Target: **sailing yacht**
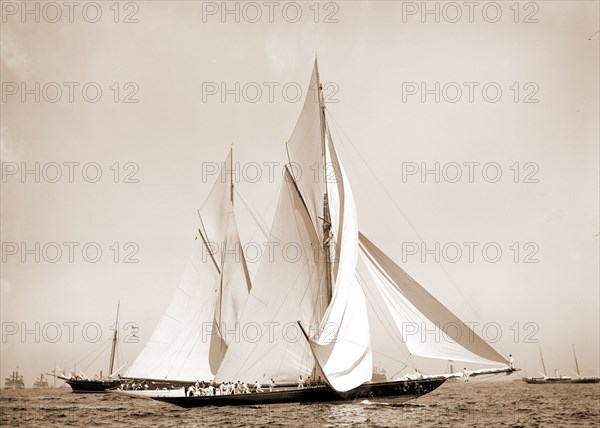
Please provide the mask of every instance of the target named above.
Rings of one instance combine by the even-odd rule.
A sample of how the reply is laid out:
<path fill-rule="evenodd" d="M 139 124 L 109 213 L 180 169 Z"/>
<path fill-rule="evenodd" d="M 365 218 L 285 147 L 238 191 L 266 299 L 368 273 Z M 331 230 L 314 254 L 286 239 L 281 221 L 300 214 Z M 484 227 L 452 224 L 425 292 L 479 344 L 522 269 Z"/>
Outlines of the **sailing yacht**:
<path fill-rule="evenodd" d="M 573 379 L 572 378 L 572 383 L 600 383 L 600 377 L 583 377 L 581 376 L 578 362 L 577 357 L 575 350 L 575 345 L 573 345 L 573 354 L 575 363 L 577 378 Z"/>
<path fill-rule="evenodd" d="M 278 250 L 262 260 L 248 294 L 235 322 L 215 330 L 215 338 L 228 342 L 223 354 L 215 354 L 216 348 L 210 348 L 211 340 L 196 341 L 196 363 L 206 365 L 215 359 L 213 386 L 235 382 L 276 386 L 268 391 L 243 394 L 216 394 L 182 397 L 157 397 L 155 399 L 185 407 L 262 404 L 268 403 L 378 400 L 402 402 L 433 391 L 450 378 L 464 374 L 421 375 L 391 380 L 373 377 L 374 355 L 382 351 L 373 337 L 385 334 L 386 342 L 408 350 L 413 355 L 437 359 L 501 365 L 497 368 L 479 370 L 472 374 L 511 373 L 515 370 L 508 361 L 433 296 L 360 231 L 354 199 L 348 178 L 335 148 L 326 115 L 316 58 L 309 86 L 299 119 L 286 146 L 288 160 L 270 233 L 269 240 Z M 404 323 L 412 323 L 427 331 L 439 331 L 445 340 L 440 342 L 404 332 Z M 453 339 L 440 330 L 445 325 L 454 325 L 462 334 Z M 314 171 L 319 172 L 319 180 L 314 180 Z M 293 248 L 293 256 L 283 250 Z M 385 332 L 377 328 L 383 323 Z"/>
<path fill-rule="evenodd" d="M 113 372 L 116 353 L 116 348 L 118 340 L 118 332 L 119 302 L 117 306 L 117 311 L 115 324 L 115 328 L 112 340 L 110 357 L 109 362 L 109 378 L 104 378 L 101 371 L 100 375 L 100 379 L 88 379 L 76 374 L 69 377 L 62 375 L 55 375 L 56 377 L 65 381 L 71 387 L 73 392 L 78 393 L 97 393 L 104 392 L 108 390 L 116 388 L 121 384 L 121 380 L 113 378 L 115 373 Z"/>

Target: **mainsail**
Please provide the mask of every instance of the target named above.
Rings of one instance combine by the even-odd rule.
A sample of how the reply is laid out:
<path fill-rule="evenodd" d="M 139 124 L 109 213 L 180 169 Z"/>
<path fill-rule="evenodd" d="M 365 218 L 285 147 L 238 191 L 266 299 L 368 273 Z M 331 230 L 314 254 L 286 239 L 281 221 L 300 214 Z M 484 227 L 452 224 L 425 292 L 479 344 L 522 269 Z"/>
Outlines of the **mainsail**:
<path fill-rule="evenodd" d="M 212 379 L 218 370 L 228 345 L 221 332 L 226 326 L 235 324 L 247 297 L 250 286 L 250 280 L 235 220 L 233 205 L 233 181 L 231 176 L 232 152 L 230 151 L 219 176 L 207 199 L 200 209 L 200 238 L 195 241 L 181 280 L 170 303 L 145 347 L 127 372 L 125 377 L 193 381 L 199 379 Z"/>

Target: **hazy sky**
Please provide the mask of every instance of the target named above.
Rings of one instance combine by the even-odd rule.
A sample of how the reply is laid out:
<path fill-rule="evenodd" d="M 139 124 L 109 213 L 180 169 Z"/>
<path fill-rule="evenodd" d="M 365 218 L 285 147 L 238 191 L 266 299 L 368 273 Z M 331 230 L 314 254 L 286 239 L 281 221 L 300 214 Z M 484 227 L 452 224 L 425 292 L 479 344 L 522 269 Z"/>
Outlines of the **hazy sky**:
<path fill-rule="evenodd" d="M 79 2 L 69 18 L 69 7 L 58 1 L 60 11 L 29 2 L 41 15 L 21 14 L 21 2 L 2 2 L 1 128 L 2 166 L 2 327 L 1 378 L 19 366 L 29 387 L 38 373 L 77 364 L 89 375 L 107 367 L 108 352 L 93 360 L 109 339 L 117 301 L 121 301 L 121 321 L 139 324 L 139 343 L 121 344 L 120 361 L 132 361 L 146 341 L 177 285 L 197 223 L 196 209 L 208 193 L 214 176 L 207 177 L 214 163 L 222 162 L 232 142 L 243 173 L 237 188 L 268 223 L 274 208 L 287 141 L 301 110 L 297 89 L 306 90 L 317 51 L 333 134 L 357 200 L 361 230 L 429 290 L 488 340 L 501 333 L 494 345 L 502 354 L 513 353 L 518 366 L 534 376 L 540 368 L 537 340 L 542 344 L 547 367 L 570 375 L 574 368 L 571 345 L 576 344 L 581 369 L 597 376 L 599 356 L 599 39 L 598 2 L 477 2 L 472 11 L 461 3 L 428 2 L 427 7 L 440 14 L 423 14 L 422 2 L 277 2 L 273 5 L 227 3 L 239 15 L 223 13 L 221 2 L 149 1 L 124 4 L 100 3 L 100 11 Z M 239 213 L 243 240 L 261 239 L 242 207 Z M 272 184 L 264 162 L 278 162 Z M 434 170 L 437 161 L 441 176 L 421 175 L 422 169 Z M 253 184 L 254 166 L 259 163 L 263 176 Z M 95 325 L 102 327 L 102 337 L 94 344 Z M 37 161 L 40 173 L 21 175 L 23 168 L 35 171 Z M 434 252 L 423 256 L 421 244 Z M 124 263 L 130 253 L 137 263 Z M 103 252 L 94 264 L 96 247 Z"/>

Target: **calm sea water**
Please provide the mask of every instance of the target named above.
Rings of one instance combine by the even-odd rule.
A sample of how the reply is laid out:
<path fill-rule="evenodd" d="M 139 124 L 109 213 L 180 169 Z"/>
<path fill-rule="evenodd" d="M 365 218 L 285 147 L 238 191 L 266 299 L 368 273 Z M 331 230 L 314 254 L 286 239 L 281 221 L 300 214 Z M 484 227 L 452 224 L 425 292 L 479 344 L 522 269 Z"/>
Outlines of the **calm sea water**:
<path fill-rule="evenodd" d="M 0 404 L 0 425 L 19 427 L 67 427 L 71 426 L 132 427 L 203 427 L 207 426 L 230 427 L 266 426 L 274 427 L 303 426 L 330 427 L 482 427 L 600 427 L 600 385 L 528 385 L 522 382 L 471 382 L 467 383 L 446 383 L 432 393 L 400 405 L 363 403 L 284 405 L 241 407 L 183 409 L 153 400 L 122 397 L 115 394 L 74 394 L 67 388 L 39 390 L 2 390 Z"/>

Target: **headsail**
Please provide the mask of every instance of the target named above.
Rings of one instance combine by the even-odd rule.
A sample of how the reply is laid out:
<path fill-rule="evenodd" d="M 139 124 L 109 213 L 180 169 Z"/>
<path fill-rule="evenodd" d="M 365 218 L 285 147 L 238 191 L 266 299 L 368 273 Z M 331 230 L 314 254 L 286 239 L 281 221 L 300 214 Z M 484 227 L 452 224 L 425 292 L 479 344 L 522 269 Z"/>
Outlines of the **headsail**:
<path fill-rule="evenodd" d="M 489 364 L 499 362 L 504 364 L 508 361 L 419 284 L 362 234 L 359 235 L 360 256 L 365 267 L 361 273 L 362 285 L 368 289 L 367 296 L 377 296 L 386 303 L 381 315 L 386 317 L 389 325 L 393 325 L 411 353 L 420 356 L 432 358 Z"/>

